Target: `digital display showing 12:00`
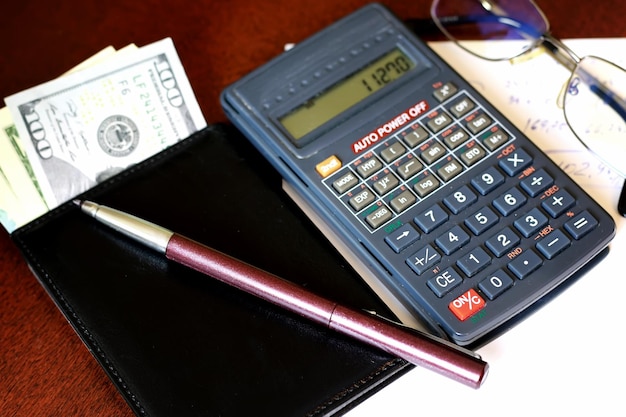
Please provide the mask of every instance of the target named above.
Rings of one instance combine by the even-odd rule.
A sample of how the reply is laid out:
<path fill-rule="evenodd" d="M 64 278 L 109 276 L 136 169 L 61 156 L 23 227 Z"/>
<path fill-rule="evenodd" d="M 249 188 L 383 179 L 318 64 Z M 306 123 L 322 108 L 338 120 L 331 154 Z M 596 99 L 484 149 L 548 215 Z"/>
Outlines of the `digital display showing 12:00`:
<path fill-rule="evenodd" d="M 415 67 L 415 64 L 401 49 L 397 48 L 374 61 L 307 101 L 279 119 L 281 123 L 296 141 L 349 108 L 355 105 L 393 81 L 398 79 Z"/>

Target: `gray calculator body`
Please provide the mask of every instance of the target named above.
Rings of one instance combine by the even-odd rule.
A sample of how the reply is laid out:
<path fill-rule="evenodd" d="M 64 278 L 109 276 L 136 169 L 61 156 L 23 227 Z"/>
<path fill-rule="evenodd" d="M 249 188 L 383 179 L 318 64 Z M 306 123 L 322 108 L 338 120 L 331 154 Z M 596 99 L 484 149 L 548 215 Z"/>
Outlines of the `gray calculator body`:
<path fill-rule="evenodd" d="M 615 227 L 612 218 L 486 100 L 385 8 L 373 3 L 317 33 L 225 89 L 220 100 L 227 115 L 282 175 L 287 183 L 333 233 L 369 269 L 374 277 L 408 312 L 459 345 L 471 345 L 492 334 L 560 285 L 604 249 L 613 237 Z"/>

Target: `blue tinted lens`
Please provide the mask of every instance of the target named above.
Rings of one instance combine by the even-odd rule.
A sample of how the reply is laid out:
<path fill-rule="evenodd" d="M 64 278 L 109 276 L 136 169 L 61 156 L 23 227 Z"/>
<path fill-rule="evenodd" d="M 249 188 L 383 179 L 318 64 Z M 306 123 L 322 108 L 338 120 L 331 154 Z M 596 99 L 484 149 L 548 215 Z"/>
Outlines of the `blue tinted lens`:
<path fill-rule="evenodd" d="M 495 60 L 512 58 L 521 54 L 535 46 L 542 34 L 548 32 L 548 24 L 543 14 L 531 0 L 434 0 L 431 10 L 431 15 L 443 32 L 451 39 L 459 43 L 459 45 L 470 52 L 487 59 Z M 494 41 L 503 40 L 515 41 L 492 48 L 484 44 L 486 40 Z M 494 46 L 498 42 L 491 42 Z"/>
<path fill-rule="evenodd" d="M 566 119 L 572 130 L 585 146 L 600 158 L 615 172 L 622 176 L 626 177 L 626 71 L 620 67 L 603 59 L 591 56 L 587 56 L 581 60 L 570 78 L 565 96 L 564 107 Z"/>

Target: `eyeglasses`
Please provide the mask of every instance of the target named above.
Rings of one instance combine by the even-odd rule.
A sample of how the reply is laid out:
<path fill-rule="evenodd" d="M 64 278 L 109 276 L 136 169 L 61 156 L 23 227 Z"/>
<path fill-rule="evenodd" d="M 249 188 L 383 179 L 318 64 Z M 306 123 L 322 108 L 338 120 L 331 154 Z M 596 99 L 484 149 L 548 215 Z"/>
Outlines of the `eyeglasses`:
<path fill-rule="evenodd" d="M 509 60 L 527 53 L 538 47 L 543 47 L 563 65 L 571 71 L 571 75 L 565 86 L 562 103 L 566 122 L 584 147 L 622 177 L 626 177 L 626 70 L 606 60 L 593 56 L 579 57 L 562 42 L 549 33 L 549 24 L 544 14 L 532 0 L 434 0 L 431 9 L 431 16 L 434 22 L 446 36 L 468 52 L 487 60 Z M 626 217 L 626 183 L 618 204 L 618 211 Z"/>

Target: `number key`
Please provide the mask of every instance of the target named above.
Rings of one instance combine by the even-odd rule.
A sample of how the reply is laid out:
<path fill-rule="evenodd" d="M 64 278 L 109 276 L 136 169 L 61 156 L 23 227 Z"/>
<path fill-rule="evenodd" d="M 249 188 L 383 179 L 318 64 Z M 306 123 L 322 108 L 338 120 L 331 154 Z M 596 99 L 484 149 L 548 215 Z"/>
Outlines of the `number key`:
<path fill-rule="evenodd" d="M 507 289 L 512 286 L 514 282 L 508 274 L 501 269 L 500 269 L 491 274 L 491 276 L 485 279 L 479 283 L 479 287 L 484 294 L 491 300 L 495 299 Z"/>
<path fill-rule="evenodd" d="M 508 226 L 491 238 L 486 241 L 486 245 L 491 251 L 495 256 L 500 257 L 520 242 L 520 239 Z"/>
<path fill-rule="evenodd" d="M 448 215 L 437 203 L 425 211 L 416 216 L 414 220 L 417 225 L 426 233 L 429 233 L 434 230 L 434 229 L 448 220 Z"/>
<path fill-rule="evenodd" d="M 517 209 L 526 203 L 527 199 L 515 186 L 493 201 L 493 205 L 499 210 L 502 215 L 507 216 L 513 213 Z"/>
<path fill-rule="evenodd" d="M 473 276 L 486 267 L 491 263 L 491 257 L 481 247 L 477 247 L 462 258 L 457 261 L 457 266 L 469 277 Z"/>
<path fill-rule="evenodd" d="M 455 226 L 448 231 L 444 233 L 436 239 L 436 243 L 439 248 L 443 250 L 446 255 L 449 255 L 459 249 L 470 241 L 470 237 L 460 226 Z"/>
<path fill-rule="evenodd" d="M 481 174 L 473 178 L 471 182 L 475 189 L 483 195 L 485 195 L 497 188 L 500 184 L 504 183 L 504 177 L 496 168 L 491 167 L 485 171 Z"/>
<path fill-rule="evenodd" d="M 518 231 L 519 231 L 527 238 L 539 230 L 543 227 L 548 223 L 548 219 L 538 208 L 534 208 L 527 213 L 517 220 L 516 220 L 514 224 Z"/>
<path fill-rule="evenodd" d="M 478 211 L 471 216 L 466 219 L 464 223 L 474 234 L 478 236 L 488 229 L 494 225 L 499 221 L 499 217 L 488 207 L 484 207 Z"/>
<path fill-rule="evenodd" d="M 477 198 L 476 194 L 471 191 L 468 186 L 463 186 L 455 192 L 444 199 L 444 202 L 449 209 L 455 214 L 457 214 L 464 209 L 475 202 Z"/>

